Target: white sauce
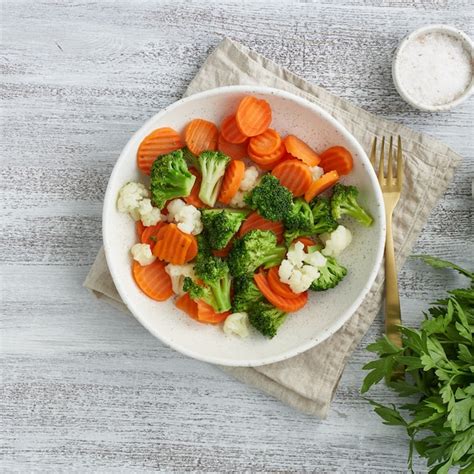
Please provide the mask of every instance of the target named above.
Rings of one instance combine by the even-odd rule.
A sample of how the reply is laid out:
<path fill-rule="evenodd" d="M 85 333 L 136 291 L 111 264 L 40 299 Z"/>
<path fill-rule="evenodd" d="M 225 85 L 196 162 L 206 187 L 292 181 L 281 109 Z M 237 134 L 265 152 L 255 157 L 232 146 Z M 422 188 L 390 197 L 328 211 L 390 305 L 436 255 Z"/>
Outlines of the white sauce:
<path fill-rule="evenodd" d="M 422 35 L 408 42 L 400 52 L 398 60 L 398 78 L 401 86 L 414 102 L 422 104 L 435 106 L 449 103 L 461 96 L 471 83 L 473 72 L 472 60 L 470 54 L 465 48 L 462 42 L 448 33 L 434 32 Z"/>

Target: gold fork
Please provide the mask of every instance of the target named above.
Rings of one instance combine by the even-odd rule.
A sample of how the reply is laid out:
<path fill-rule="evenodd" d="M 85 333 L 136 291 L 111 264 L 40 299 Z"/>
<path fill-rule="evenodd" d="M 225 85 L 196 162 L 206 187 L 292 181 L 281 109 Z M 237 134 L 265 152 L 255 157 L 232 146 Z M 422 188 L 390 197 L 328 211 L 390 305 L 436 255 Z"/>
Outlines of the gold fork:
<path fill-rule="evenodd" d="M 376 164 L 377 138 L 374 138 L 370 156 L 370 160 L 377 174 L 379 183 L 382 191 L 385 206 L 386 224 L 385 267 L 385 331 L 388 338 L 398 347 L 402 346 L 401 336 L 399 328 L 401 321 L 400 303 L 397 278 L 397 272 L 395 260 L 392 230 L 392 217 L 393 211 L 399 200 L 403 183 L 403 172 L 402 149 L 401 139 L 398 135 L 398 140 L 396 154 L 396 173 L 394 173 L 394 159 L 393 140 L 390 136 L 388 155 L 387 172 L 385 175 L 385 137 L 383 137 L 379 156 L 378 170 Z"/>

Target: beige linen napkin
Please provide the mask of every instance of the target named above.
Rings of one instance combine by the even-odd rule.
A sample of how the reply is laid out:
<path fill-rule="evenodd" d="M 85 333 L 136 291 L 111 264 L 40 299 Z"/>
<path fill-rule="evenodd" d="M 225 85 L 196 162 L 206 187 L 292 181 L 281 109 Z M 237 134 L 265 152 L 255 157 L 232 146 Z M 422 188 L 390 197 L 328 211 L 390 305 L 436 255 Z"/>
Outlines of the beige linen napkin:
<path fill-rule="evenodd" d="M 401 135 L 404 147 L 406 180 L 402 195 L 394 216 L 394 238 L 397 263 L 400 268 L 409 254 L 433 207 L 450 182 L 460 157 L 446 146 L 422 134 L 372 115 L 344 100 L 334 96 L 322 88 L 309 83 L 258 54 L 226 38 L 208 58 L 186 91 L 186 95 L 221 86 L 240 84 L 270 86 L 291 92 L 323 107 L 341 122 L 368 151 L 373 137 Z M 374 319 L 381 305 L 384 275 L 382 268 L 370 292 L 357 311 L 345 326 L 323 343 L 304 353 L 285 361 L 255 368 L 221 368 L 243 382 L 250 384 L 302 411 L 325 418 L 346 362 L 348 358 Z M 127 311 L 115 288 L 107 267 L 103 250 L 101 250 L 85 282 L 86 287 L 115 306 Z"/>

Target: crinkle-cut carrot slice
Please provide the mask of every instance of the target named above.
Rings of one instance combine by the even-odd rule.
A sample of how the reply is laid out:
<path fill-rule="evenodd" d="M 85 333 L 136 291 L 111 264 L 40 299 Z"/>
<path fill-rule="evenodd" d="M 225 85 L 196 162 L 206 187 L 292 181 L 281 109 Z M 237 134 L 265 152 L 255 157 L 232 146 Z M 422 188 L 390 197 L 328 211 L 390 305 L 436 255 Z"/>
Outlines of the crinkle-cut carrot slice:
<path fill-rule="evenodd" d="M 228 142 L 220 133 L 218 140 L 218 150 L 233 159 L 241 160 L 247 157 L 247 144 L 248 143 L 244 142 L 240 144 L 235 144 Z"/>
<path fill-rule="evenodd" d="M 311 171 L 307 165 L 301 161 L 296 159 L 289 159 L 291 160 L 286 160 L 276 165 L 272 171 L 272 174 L 279 179 L 280 183 L 292 192 L 292 194 L 296 197 L 302 196 L 308 189 L 312 182 L 312 176 Z"/>
<path fill-rule="evenodd" d="M 264 218 L 259 214 L 255 211 L 248 216 L 240 228 L 238 233 L 239 237 L 243 236 L 248 232 L 255 229 L 262 230 L 268 230 L 274 232 L 277 238 L 277 241 L 280 242 L 283 240 L 284 227 L 282 223 L 277 221 L 271 221 Z"/>
<path fill-rule="evenodd" d="M 240 144 L 246 141 L 248 137 L 242 133 L 238 127 L 236 122 L 235 115 L 230 115 L 224 119 L 221 125 L 220 129 L 220 133 L 223 138 L 228 142 L 234 144 Z"/>
<path fill-rule="evenodd" d="M 269 127 L 272 119 L 272 113 L 271 108 L 268 102 L 262 99 L 259 99 L 253 96 L 246 96 L 240 102 L 235 116 L 236 122 L 239 129 L 245 136 L 252 137 L 261 134 Z"/>
<path fill-rule="evenodd" d="M 193 119 L 187 126 L 185 132 L 185 141 L 186 145 L 191 152 L 196 155 L 200 155 L 204 151 L 214 151 L 217 149 L 218 129 L 214 123 L 201 119 Z"/>
<path fill-rule="evenodd" d="M 216 324 L 220 323 L 226 319 L 232 312 L 228 311 L 221 313 L 216 313 L 213 307 L 201 300 L 196 301 L 198 309 L 197 315 L 198 321 L 211 324 Z"/>
<path fill-rule="evenodd" d="M 198 245 L 196 237 L 193 235 L 191 235 L 191 243 L 187 251 L 186 257 L 185 259 L 185 263 L 189 262 L 194 259 L 197 255 L 198 251 Z"/>
<path fill-rule="evenodd" d="M 173 294 L 170 276 L 166 273 L 165 268 L 166 264 L 159 260 L 155 260 L 154 262 L 148 265 L 144 266 L 135 261 L 133 261 L 132 271 L 135 281 L 139 287 L 146 295 L 155 300 L 159 301 L 163 301 L 169 298 Z"/>
<path fill-rule="evenodd" d="M 318 154 L 310 147 L 305 142 L 293 135 L 289 135 L 284 139 L 284 143 L 287 151 L 294 157 L 302 161 L 306 164 L 311 167 L 316 166 L 320 163 L 320 158 Z"/>
<path fill-rule="evenodd" d="M 158 237 L 157 237 L 160 230 L 165 224 L 164 222 L 158 222 L 156 225 L 145 227 L 144 230 L 141 235 L 141 243 L 149 244 L 152 250 L 155 245 L 157 241 Z"/>
<path fill-rule="evenodd" d="M 258 273 L 254 274 L 254 280 L 256 285 L 267 300 L 276 307 L 281 310 L 287 312 L 294 312 L 304 307 L 308 299 L 308 292 L 299 293 L 296 298 L 285 298 L 275 293 L 271 288 L 268 282 L 267 276 L 263 271 Z"/>
<path fill-rule="evenodd" d="M 141 220 L 139 220 L 135 222 L 135 225 L 136 233 L 140 241 L 141 241 L 141 237 L 144 230 L 145 230 L 145 226 L 143 224 Z"/>
<path fill-rule="evenodd" d="M 198 319 L 198 306 L 196 302 L 190 298 L 189 293 L 185 293 L 178 297 L 175 302 L 175 306 L 184 312 L 189 316 L 194 319 Z"/>
<path fill-rule="evenodd" d="M 280 135 L 273 129 L 270 128 L 261 134 L 250 138 L 248 147 L 254 155 L 265 156 L 269 155 L 278 150 L 280 146 L 282 141 Z"/>
<path fill-rule="evenodd" d="M 272 153 L 268 155 L 264 156 L 256 155 L 248 147 L 248 155 L 257 165 L 263 169 L 264 167 L 268 168 L 274 166 L 283 158 L 286 153 L 285 147 L 282 143 L 278 149 Z"/>
<path fill-rule="evenodd" d="M 313 182 L 306 192 L 304 197 L 307 202 L 309 202 L 315 197 L 331 187 L 339 180 L 339 176 L 337 171 L 333 170 L 326 173 L 320 177 L 320 178 Z"/>
<path fill-rule="evenodd" d="M 284 298 L 288 298 L 290 299 L 298 297 L 299 295 L 293 292 L 289 286 L 289 285 L 280 281 L 279 272 L 279 267 L 274 267 L 270 268 L 267 274 L 268 283 L 270 287 L 275 293 Z"/>
<path fill-rule="evenodd" d="M 157 235 L 157 241 L 153 249 L 153 254 L 161 260 L 178 265 L 186 263 L 188 251 L 192 243 L 193 236 L 180 231 L 175 224 L 169 224 L 160 230 Z"/>
<path fill-rule="evenodd" d="M 334 146 L 326 150 L 320 155 L 321 161 L 319 165 L 326 172 L 334 170 L 337 171 L 340 176 L 349 174 L 353 168 L 353 159 L 351 153 L 345 148 L 341 146 Z"/>
<path fill-rule="evenodd" d="M 190 195 L 183 198 L 188 205 L 193 205 L 198 208 L 206 207 L 199 197 L 199 193 L 202 180 L 201 174 L 193 168 L 188 169 L 196 178 L 195 182 L 191 191 Z"/>
<path fill-rule="evenodd" d="M 225 204 L 229 204 L 232 199 L 235 195 L 239 189 L 240 184 L 244 176 L 245 170 L 245 163 L 240 160 L 232 160 L 228 165 L 225 172 L 220 191 L 218 199 L 221 203 Z"/>
<path fill-rule="evenodd" d="M 137 166 L 142 172 L 148 175 L 150 174 L 152 163 L 160 156 L 171 152 L 183 147 L 184 145 L 179 134 L 174 129 L 167 127 L 163 127 L 155 130 L 143 139 L 137 151 Z"/>

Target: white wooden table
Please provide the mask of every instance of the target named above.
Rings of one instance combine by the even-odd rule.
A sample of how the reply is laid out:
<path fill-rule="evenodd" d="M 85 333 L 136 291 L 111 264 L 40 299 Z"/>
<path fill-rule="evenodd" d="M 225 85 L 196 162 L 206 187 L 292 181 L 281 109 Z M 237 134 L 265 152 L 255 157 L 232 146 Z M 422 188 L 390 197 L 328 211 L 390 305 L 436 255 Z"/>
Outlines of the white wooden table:
<path fill-rule="evenodd" d="M 473 127 L 474 99 L 451 112 L 433 115 L 417 112 L 401 101 L 392 84 L 390 70 L 391 52 L 405 33 L 429 22 L 454 24 L 473 36 L 473 12 L 469 2 L 427 0 L 416 5 L 408 0 L 386 2 L 354 0 L 345 3 L 233 2 L 222 0 L 212 3 L 180 0 L 163 2 L 43 2 L 33 1 L 3 2 L 0 95 L 2 107 L 1 160 L 1 323 L 0 470 L 4 472 L 53 471 L 104 471 L 261 470 L 270 471 L 405 472 L 407 445 L 402 431 L 382 425 L 358 392 L 363 376 L 362 365 L 371 358 L 363 347 L 382 333 L 380 316 L 348 364 L 327 421 L 300 414 L 252 388 L 241 385 L 212 366 L 189 359 L 162 345 L 133 319 L 97 300 L 80 286 L 101 244 L 101 205 L 109 174 L 123 145 L 144 120 L 179 97 L 212 48 L 227 34 L 292 70 L 371 111 L 429 133 L 449 144 L 465 157 L 446 196 L 435 209 L 415 251 L 435 254 L 473 267 L 471 184 L 474 160 Z M 404 320 L 410 324 L 420 320 L 421 310 L 447 286 L 458 282 L 449 274 L 427 270 L 418 263 L 409 262 L 400 274 Z M 391 395 L 381 386 L 371 396 L 381 401 L 391 401 Z"/>

